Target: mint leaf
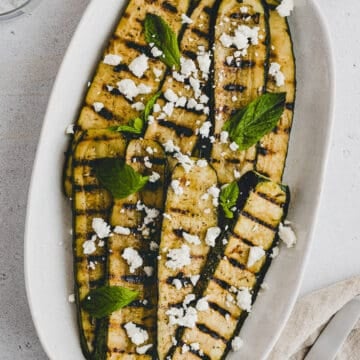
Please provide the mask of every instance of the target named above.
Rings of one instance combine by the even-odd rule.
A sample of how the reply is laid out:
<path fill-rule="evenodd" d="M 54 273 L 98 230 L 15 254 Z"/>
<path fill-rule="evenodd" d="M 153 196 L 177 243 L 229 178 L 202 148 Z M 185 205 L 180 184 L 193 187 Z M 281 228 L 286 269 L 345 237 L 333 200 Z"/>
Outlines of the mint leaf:
<path fill-rule="evenodd" d="M 82 308 L 92 316 L 99 319 L 105 317 L 109 315 L 115 311 L 120 309 L 126 306 L 133 301 L 139 296 L 138 292 L 123 287 L 113 286 L 104 286 L 90 291 L 86 297 L 82 300 L 81 304 Z"/>
<path fill-rule="evenodd" d="M 178 69 L 180 66 L 180 52 L 177 37 L 174 31 L 170 27 L 164 19 L 157 15 L 148 13 L 147 12 L 145 20 L 145 38 L 148 44 L 152 43 L 164 53 L 160 58 L 167 66 L 172 67 L 174 66 Z"/>
<path fill-rule="evenodd" d="M 286 93 L 282 92 L 283 93 L 266 93 L 257 98 L 245 107 L 236 112 L 224 125 L 223 130 L 228 131 L 230 139 L 238 145 L 240 150 L 245 150 L 257 143 L 260 139 L 274 128 L 278 122 L 284 110 Z"/>
<path fill-rule="evenodd" d="M 239 194 L 239 190 L 237 182 L 232 182 L 221 189 L 220 196 L 220 205 L 221 205 L 224 212 L 226 218 L 232 219 L 234 215 L 231 209 L 233 207 L 236 205 Z"/>
<path fill-rule="evenodd" d="M 161 92 L 157 92 L 156 94 L 151 97 L 148 101 L 145 106 L 145 108 L 141 115 L 141 117 L 138 117 L 132 120 L 126 125 L 114 126 L 108 128 L 112 131 L 123 132 L 131 133 L 135 134 L 140 135 L 143 133 L 145 122 L 147 121 L 150 114 L 157 100 L 161 95 Z"/>
<path fill-rule="evenodd" d="M 149 180 L 149 176 L 143 176 L 135 171 L 132 167 L 124 163 L 117 159 L 103 159 L 97 161 L 95 165 L 95 170 L 97 178 L 104 187 L 111 192 L 114 198 L 119 199 L 125 198 L 130 195 L 137 192 L 143 188 Z"/>

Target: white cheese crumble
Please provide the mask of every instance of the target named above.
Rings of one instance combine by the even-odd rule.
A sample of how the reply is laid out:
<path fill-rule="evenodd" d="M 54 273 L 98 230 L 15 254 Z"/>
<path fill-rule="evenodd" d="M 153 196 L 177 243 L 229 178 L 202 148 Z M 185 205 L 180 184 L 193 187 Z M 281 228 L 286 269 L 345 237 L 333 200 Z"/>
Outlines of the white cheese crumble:
<path fill-rule="evenodd" d="M 194 162 L 190 157 L 179 152 L 180 153 L 176 153 L 174 156 L 182 166 L 184 169 L 187 174 L 190 171 L 194 164 Z"/>
<path fill-rule="evenodd" d="M 208 164 L 207 160 L 203 159 L 199 159 L 196 164 L 197 164 L 198 167 L 203 168 L 207 166 Z"/>
<path fill-rule="evenodd" d="M 211 55 L 210 50 L 209 52 L 205 52 L 198 54 L 197 59 L 198 64 L 200 69 L 202 72 L 203 77 L 206 81 L 208 79 L 208 75 L 210 71 L 211 61 Z"/>
<path fill-rule="evenodd" d="M 130 268 L 130 273 L 134 273 L 136 269 L 137 269 L 143 265 L 143 260 L 139 254 L 138 251 L 130 247 L 124 249 L 122 256 L 127 262 Z"/>
<path fill-rule="evenodd" d="M 182 288 L 182 284 L 181 280 L 177 279 L 173 279 L 172 283 L 178 291 L 179 290 Z"/>
<path fill-rule="evenodd" d="M 93 218 L 92 223 L 92 227 L 95 232 L 100 239 L 106 238 L 107 236 L 108 238 L 111 233 L 111 230 L 110 225 L 109 225 L 101 218 Z"/>
<path fill-rule="evenodd" d="M 248 312 L 250 312 L 251 311 L 252 297 L 250 292 L 248 288 L 243 288 L 238 290 L 237 297 L 236 296 L 237 305 L 242 309 Z"/>
<path fill-rule="evenodd" d="M 153 171 L 149 178 L 149 180 L 152 184 L 153 183 L 157 182 L 160 178 L 160 174 L 156 172 Z"/>
<path fill-rule="evenodd" d="M 152 55 L 155 57 L 160 57 L 163 53 L 162 51 L 155 46 L 153 46 L 151 50 Z"/>
<path fill-rule="evenodd" d="M 175 179 L 171 181 L 171 187 L 173 190 L 175 194 L 176 195 L 181 196 L 183 193 L 183 189 L 180 185 L 180 181 Z"/>
<path fill-rule="evenodd" d="M 297 240 L 295 233 L 289 225 L 284 225 L 281 223 L 280 222 L 279 229 L 279 236 L 281 240 L 285 243 L 288 248 L 290 248 L 294 246 L 296 244 Z"/>
<path fill-rule="evenodd" d="M 120 81 L 117 84 L 119 90 L 124 96 L 130 100 L 133 100 L 133 98 L 141 94 L 147 94 L 151 93 L 152 89 L 148 86 L 144 84 L 142 84 L 136 85 L 134 81 L 130 79 L 124 79 Z"/>
<path fill-rule="evenodd" d="M 162 76 L 163 72 L 162 70 L 157 68 L 154 68 L 152 69 L 154 74 L 157 78 L 160 78 Z"/>
<path fill-rule="evenodd" d="M 154 345 L 150 344 L 146 344 L 148 345 L 144 345 L 140 347 L 137 347 L 136 350 L 137 354 L 141 355 L 146 354 L 146 352 Z"/>
<path fill-rule="evenodd" d="M 277 246 L 273 248 L 272 251 L 271 255 L 269 256 L 273 259 L 276 258 L 279 254 L 279 247 Z"/>
<path fill-rule="evenodd" d="M 96 235 L 93 235 L 91 239 L 84 242 L 82 246 L 83 248 L 83 252 L 85 255 L 89 255 L 95 252 L 96 250 L 96 245 L 95 243 L 96 239 Z"/>
<path fill-rule="evenodd" d="M 200 275 L 192 275 L 191 277 L 190 275 L 190 280 L 193 285 L 193 286 L 197 286 L 196 285 L 200 278 Z"/>
<path fill-rule="evenodd" d="M 116 66 L 120 64 L 122 60 L 122 57 L 118 55 L 112 54 L 108 54 L 106 55 L 105 56 L 103 62 L 105 64 L 113 66 Z"/>
<path fill-rule="evenodd" d="M 191 76 L 192 74 L 196 74 L 197 72 L 196 66 L 193 60 L 181 57 L 180 60 L 181 69 L 180 71 L 182 75 L 187 78 Z"/>
<path fill-rule="evenodd" d="M 163 111 L 166 115 L 171 116 L 173 112 L 174 108 L 174 103 L 170 102 L 167 102 L 163 107 L 162 109 Z"/>
<path fill-rule="evenodd" d="M 182 14 L 181 15 L 182 24 L 191 24 L 193 23 L 192 19 L 185 14 L 184 13 Z"/>
<path fill-rule="evenodd" d="M 203 123 L 199 130 L 200 135 L 205 138 L 209 137 L 210 129 L 212 126 L 212 125 L 210 121 L 207 121 Z"/>
<path fill-rule="evenodd" d="M 200 344 L 198 343 L 191 343 L 190 346 L 191 349 L 195 351 L 199 351 L 200 349 Z"/>
<path fill-rule="evenodd" d="M 185 353 L 189 352 L 190 348 L 187 344 L 183 344 L 182 348 L 181 349 L 182 354 L 187 354 Z"/>
<path fill-rule="evenodd" d="M 207 193 L 213 197 L 213 204 L 216 208 L 219 205 L 218 200 L 220 194 L 220 190 L 217 186 L 213 185 L 207 191 Z"/>
<path fill-rule="evenodd" d="M 154 272 L 154 268 L 150 266 L 145 266 L 144 269 L 145 274 L 149 277 L 151 277 L 152 276 Z"/>
<path fill-rule="evenodd" d="M 252 266 L 265 255 L 265 251 L 260 247 L 255 246 L 250 248 L 249 254 L 247 262 L 247 267 L 251 267 Z"/>
<path fill-rule="evenodd" d="M 199 311 L 205 311 L 209 309 L 209 305 L 208 302 L 207 297 L 204 297 L 202 298 L 197 301 L 196 308 Z"/>
<path fill-rule="evenodd" d="M 234 337 L 234 338 L 231 343 L 232 349 L 235 352 L 239 351 L 243 345 L 243 340 L 238 336 Z"/>
<path fill-rule="evenodd" d="M 216 238 L 220 235 L 221 231 L 222 230 L 218 227 L 212 227 L 207 230 L 207 231 L 205 239 L 205 243 L 209 246 L 213 247 L 215 246 L 215 242 Z"/>
<path fill-rule="evenodd" d="M 75 125 L 73 124 L 71 124 L 67 126 L 65 132 L 67 134 L 74 134 L 74 129 Z"/>
<path fill-rule="evenodd" d="M 165 264 L 168 268 L 173 269 L 179 269 L 183 267 L 191 264 L 190 249 L 187 245 L 182 245 L 181 248 L 177 248 L 169 250 L 167 254 L 168 259 L 169 259 Z"/>
<path fill-rule="evenodd" d="M 133 74 L 139 78 L 141 78 L 149 67 L 148 62 L 148 57 L 146 56 L 147 55 L 141 54 L 133 60 L 132 61 L 128 66 L 130 70 Z"/>
<path fill-rule="evenodd" d="M 137 102 L 133 104 L 132 103 L 131 107 L 138 111 L 141 111 L 145 109 L 145 105 L 141 102 Z"/>
<path fill-rule="evenodd" d="M 170 102 L 176 102 L 178 100 L 178 96 L 173 90 L 169 89 L 167 89 L 164 93 L 164 95 L 165 99 L 169 101 Z"/>
<path fill-rule="evenodd" d="M 220 136 L 220 143 L 225 144 L 228 142 L 229 137 L 229 133 L 226 131 L 221 131 Z"/>
<path fill-rule="evenodd" d="M 241 7 L 240 8 L 240 12 L 244 14 L 248 13 L 248 7 L 247 6 L 243 6 Z"/>
<path fill-rule="evenodd" d="M 166 313 L 169 317 L 169 321 L 170 325 L 177 325 L 186 327 L 191 328 L 195 327 L 198 318 L 197 315 L 197 310 L 193 307 L 183 308 L 179 308 L 171 307 Z"/>
<path fill-rule="evenodd" d="M 96 112 L 98 113 L 99 112 L 104 108 L 104 104 L 100 102 L 94 102 L 93 105 L 93 107 L 95 111 Z"/>
<path fill-rule="evenodd" d="M 75 294 L 70 294 L 68 297 L 68 302 L 70 303 L 74 303 L 75 301 Z"/>
<path fill-rule="evenodd" d="M 294 1 L 292 0 L 282 0 L 281 4 L 277 6 L 277 8 L 276 9 L 280 16 L 285 17 L 290 15 L 292 10 L 294 9 Z"/>
<path fill-rule="evenodd" d="M 178 146 L 174 145 L 174 144 L 172 140 L 168 140 L 168 141 L 162 144 L 166 153 L 180 152 L 180 148 Z"/>
<path fill-rule="evenodd" d="M 146 330 L 139 327 L 135 324 L 133 322 L 129 322 L 124 325 L 127 335 L 130 339 L 132 343 L 136 345 L 140 345 L 147 341 L 149 338 L 149 336 Z"/>
<path fill-rule="evenodd" d="M 199 236 L 195 235 L 192 235 L 186 232 L 183 232 L 182 234 L 184 239 L 189 243 L 192 244 L 197 245 L 201 244 L 201 242 Z"/>
<path fill-rule="evenodd" d="M 278 63 L 274 62 L 273 61 L 270 65 L 269 72 L 270 75 L 274 77 L 276 84 L 277 87 L 283 86 L 285 83 L 285 78 L 284 74 L 280 71 L 280 66 Z"/>
<path fill-rule="evenodd" d="M 239 179 L 241 176 L 241 174 L 238 170 L 234 169 L 233 174 L 234 174 L 234 178 L 237 179 Z"/>

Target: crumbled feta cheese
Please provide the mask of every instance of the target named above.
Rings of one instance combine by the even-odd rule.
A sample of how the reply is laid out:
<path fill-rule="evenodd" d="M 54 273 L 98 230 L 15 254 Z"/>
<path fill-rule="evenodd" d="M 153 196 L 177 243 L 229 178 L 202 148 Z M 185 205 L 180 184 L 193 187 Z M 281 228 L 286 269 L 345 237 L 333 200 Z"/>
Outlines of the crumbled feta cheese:
<path fill-rule="evenodd" d="M 233 101 L 231 102 L 236 102 L 238 100 L 237 96 L 233 95 L 231 99 Z"/>
<path fill-rule="evenodd" d="M 219 39 L 223 46 L 226 47 L 230 47 L 233 43 L 232 37 L 230 35 L 223 33 Z"/>
<path fill-rule="evenodd" d="M 205 311 L 209 309 L 209 305 L 208 302 L 207 297 L 204 297 L 202 298 L 197 301 L 196 308 L 199 311 Z"/>
<path fill-rule="evenodd" d="M 104 247 L 105 243 L 103 240 L 99 240 L 98 245 L 100 247 Z"/>
<path fill-rule="evenodd" d="M 164 93 L 164 95 L 165 99 L 169 101 L 170 102 L 176 102 L 178 100 L 178 96 L 173 90 L 169 89 L 167 89 Z"/>
<path fill-rule="evenodd" d="M 248 312 L 252 311 L 251 310 L 252 298 L 252 296 L 248 288 L 242 288 L 238 290 L 237 297 L 236 296 L 237 305 L 242 309 Z"/>
<path fill-rule="evenodd" d="M 193 161 L 190 157 L 179 152 L 180 153 L 176 153 L 174 156 L 182 166 L 184 169 L 187 174 L 190 171 L 194 164 L 194 159 Z"/>
<path fill-rule="evenodd" d="M 195 235 L 192 235 L 188 233 L 184 232 L 183 231 L 182 235 L 185 240 L 191 244 L 197 245 L 201 244 L 201 242 L 199 236 Z"/>
<path fill-rule="evenodd" d="M 103 62 L 105 64 L 113 66 L 116 66 L 120 64 L 122 60 L 122 57 L 118 55 L 110 54 L 106 54 L 108 55 L 105 55 Z"/>
<path fill-rule="evenodd" d="M 131 231 L 129 228 L 124 227 L 120 226 L 116 226 L 113 231 L 114 231 L 114 233 L 122 235 L 130 235 Z"/>
<path fill-rule="evenodd" d="M 150 94 L 152 90 L 152 88 L 151 87 L 146 85 L 142 83 L 140 83 L 137 87 L 139 95 L 140 94 Z"/>
<path fill-rule="evenodd" d="M 193 60 L 181 57 L 180 60 L 181 69 L 180 71 L 183 76 L 187 78 L 193 74 L 193 73 L 196 74 L 197 72 L 196 66 Z"/>
<path fill-rule="evenodd" d="M 138 111 L 141 111 L 145 109 L 145 105 L 141 102 L 137 102 L 133 104 L 132 103 L 131 107 Z"/>
<path fill-rule="evenodd" d="M 69 304 L 70 303 L 74 303 L 75 301 L 75 294 L 70 294 L 68 297 Z"/>
<path fill-rule="evenodd" d="M 190 348 L 187 344 L 183 344 L 183 345 L 181 349 L 182 354 L 184 354 L 188 352 L 189 352 Z"/>
<path fill-rule="evenodd" d="M 185 107 L 187 100 L 188 99 L 184 96 L 180 96 L 182 97 L 179 97 L 175 104 L 176 107 Z"/>
<path fill-rule="evenodd" d="M 226 144 L 228 141 L 229 137 L 229 133 L 226 131 L 221 131 L 220 136 L 220 141 L 222 144 Z"/>
<path fill-rule="evenodd" d="M 240 349 L 243 345 L 243 340 L 238 336 L 234 337 L 234 338 L 231 343 L 232 349 L 235 352 L 239 351 Z"/>
<path fill-rule="evenodd" d="M 154 268 L 150 266 L 145 266 L 144 269 L 145 274 L 149 277 L 151 277 L 152 276 L 154 272 Z"/>
<path fill-rule="evenodd" d="M 209 100 L 209 97 L 207 95 L 203 94 L 204 95 L 201 95 L 199 99 L 200 103 L 205 104 L 207 104 Z"/>
<path fill-rule="evenodd" d="M 170 325 L 177 325 L 186 327 L 191 328 L 195 327 L 198 318 L 196 309 L 193 307 L 189 307 L 185 309 L 183 308 L 179 308 L 171 307 L 166 313 L 169 317 L 169 321 Z"/>
<path fill-rule="evenodd" d="M 152 70 L 154 74 L 156 77 L 156 78 L 160 78 L 162 76 L 163 72 L 162 70 L 157 68 L 153 68 Z"/>
<path fill-rule="evenodd" d="M 235 169 L 234 168 L 233 175 L 234 173 L 234 178 L 237 179 L 239 179 L 241 177 L 241 173 Z"/>
<path fill-rule="evenodd" d="M 104 108 L 104 104 L 100 102 L 94 102 L 93 105 L 93 107 L 95 111 L 96 112 L 98 113 L 99 112 Z"/>
<path fill-rule="evenodd" d="M 195 99 L 191 98 L 191 100 L 190 98 L 187 104 L 187 108 L 189 109 L 192 109 L 196 107 L 197 103 Z"/>
<path fill-rule="evenodd" d="M 186 245 L 182 245 L 181 248 L 177 248 L 169 250 L 167 254 L 168 259 L 169 259 L 165 264 L 168 268 L 173 269 L 179 269 L 183 267 L 191 264 L 190 248 Z"/>
<path fill-rule="evenodd" d="M 226 63 L 229 65 L 231 65 L 234 59 L 234 56 L 227 56 L 226 59 Z"/>
<path fill-rule="evenodd" d="M 208 164 L 207 160 L 203 159 L 199 159 L 196 164 L 197 164 L 198 167 L 203 168 L 207 166 Z"/>
<path fill-rule="evenodd" d="M 82 246 L 83 248 L 83 252 L 85 255 L 89 255 L 95 252 L 96 250 L 96 246 L 95 242 L 97 237 L 95 236 L 97 235 L 93 235 L 91 239 L 84 242 Z"/>
<path fill-rule="evenodd" d="M 173 219 L 172 218 L 170 214 L 164 213 L 163 212 L 163 217 L 169 220 Z"/>
<path fill-rule="evenodd" d="M 247 14 L 248 12 L 248 7 L 246 6 L 241 6 L 240 8 L 240 12 L 244 14 Z"/>
<path fill-rule="evenodd" d="M 221 231 L 222 230 L 218 227 L 210 227 L 207 231 L 205 239 L 205 243 L 209 246 L 213 247 L 215 246 L 215 242 L 216 238 L 220 235 Z"/>
<path fill-rule="evenodd" d="M 90 261 L 88 265 L 88 269 L 93 270 L 97 269 L 96 268 L 96 266 L 95 262 L 91 261 Z"/>
<path fill-rule="evenodd" d="M 143 221 L 145 226 L 146 225 L 147 225 L 154 222 L 155 220 L 160 214 L 159 210 L 158 210 L 154 208 L 150 208 L 146 207 L 144 208 L 146 215 Z"/>
<path fill-rule="evenodd" d="M 274 62 L 273 61 L 270 65 L 269 72 L 270 75 L 274 77 L 276 84 L 277 87 L 283 86 L 285 83 L 285 78 L 284 74 L 280 71 L 280 66 L 278 63 Z"/>
<path fill-rule="evenodd" d="M 139 94 L 139 92 L 138 88 L 133 80 L 129 79 L 123 79 L 117 83 L 118 88 L 121 93 L 130 100 L 131 100 Z"/>
<path fill-rule="evenodd" d="M 238 143 L 232 142 L 229 146 L 229 148 L 233 151 L 237 151 L 239 147 L 237 144 Z"/>
<path fill-rule="evenodd" d="M 67 134 L 74 134 L 74 130 L 75 126 L 74 124 L 71 124 L 67 126 L 65 132 Z"/>
<path fill-rule="evenodd" d="M 167 102 L 163 107 L 162 109 L 163 111 L 166 115 L 171 116 L 173 112 L 174 108 L 174 103 L 170 102 Z"/>
<path fill-rule="evenodd" d="M 203 123 L 199 130 L 200 135 L 205 138 L 209 137 L 210 129 L 212 126 L 212 125 L 210 121 L 207 121 Z"/>
<path fill-rule="evenodd" d="M 138 251 L 130 247 L 124 249 L 122 256 L 127 262 L 130 268 L 130 272 L 133 273 L 134 273 L 136 269 L 137 269 L 143 265 L 143 260 L 139 254 Z"/>
<path fill-rule="evenodd" d="M 192 19 L 185 14 L 184 13 L 182 14 L 181 15 L 182 24 L 191 24 L 193 23 Z"/>
<path fill-rule="evenodd" d="M 168 140 L 168 141 L 162 144 L 166 153 L 180 152 L 180 148 L 178 146 L 174 145 L 173 140 Z"/>
<path fill-rule="evenodd" d="M 179 290 L 182 288 L 182 284 L 181 280 L 177 279 L 173 279 L 172 283 L 178 291 Z"/>
<path fill-rule="evenodd" d="M 102 239 L 108 237 L 111 233 L 110 225 L 109 225 L 101 218 L 93 218 L 92 223 L 92 227 L 95 232 L 100 239 Z"/>
<path fill-rule="evenodd" d="M 196 285 L 200 278 L 200 275 L 192 275 L 191 277 L 190 275 L 190 280 L 193 285 L 193 286 L 197 286 Z"/>
<path fill-rule="evenodd" d="M 171 187 L 176 195 L 181 196 L 183 193 L 183 189 L 180 185 L 180 181 L 175 179 L 171 181 Z"/>
<path fill-rule="evenodd" d="M 279 236 L 281 240 L 285 243 L 288 248 L 290 248 L 294 246 L 296 244 L 297 240 L 296 236 L 294 232 L 291 227 L 287 225 L 282 225 L 284 224 L 280 223 L 279 228 Z"/>
<path fill-rule="evenodd" d="M 220 190 L 217 186 L 213 185 L 207 191 L 207 193 L 213 197 L 213 204 L 216 208 L 219 205 L 218 200 L 220 194 Z"/>
<path fill-rule="evenodd" d="M 127 335 L 130 339 L 132 343 L 136 345 L 140 345 L 147 341 L 149 338 L 149 336 L 146 330 L 139 327 L 135 324 L 133 322 L 129 322 L 124 325 Z"/>
<path fill-rule="evenodd" d="M 204 213 L 206 214 L 210 214 L 211 213 L 211 209 L 210 208 L 206 208 L 205 210 L 204 208 Z"/>
<path fill-rule="evenodd" d="M 148 156 L 145 156 L 144 159 L 144 163 L 145 167 L 150 168 L 152 168 L 152 164 Z"/>
<path fill-rule="evenodd" d="M 150 344 L 146 344 L 148 345 L 144 345 L 140 347 L 137 347 L 136 350 L 137 354 L 142 355 L 146 354 L 146 352 L 154 345 Z"/>
<path fill-rule="evenodd" d="M 178 343 L 175 337 L 172 337 L 172 345 L 175 346 L 178 344 Z"/>
<path fill-rule="evenodd" d="M 279 247 L 277 246 L 273 248 L 272 251 L 271 255 L 269 256 L 273 259 L 276 258 L 279 254 Z"/>
<path fill-rule="evenodd" d="M 294 1 L 292 0 L 282 0 L 281 4 L 277 6 L 277 8 L 276 9 L 280 16 L 285 17 L 290 15 L 292 10 L 294 9 Z"/>
<path fill-rule="evenodd" d="M 153 183 L 157 182 L 160 178 L 160 174 L 156 172 L 153 171 L 151 176 L 150 174 L 149 180 L 152 184 Z"/>
<path fill-rule="evenodd" d="M 163 52 L 155 46 L 153 46 L 151 50 L 152 55 L 155 57 L 159 57 L 164 54 L 163 53 Z"/>
<path fill-rule="evenodd" d="M 190 303 L 196 299 L 196 296 L 194 294 L 190 293 L 191 294 L 186 295 L 183 302 L 183 306 L 185 307 L 190 304 Z"/>
<path fill-rule="evenodd" d="M 247 262 L 247 267 L 251 267 L 259 260 L 264 256 L 265 256 L 265 251 L 260 247 L 254 246 L 250 248 L 249 254 Z"/>
<path fill-rule="evenodd" d="M 210 69 L 211 63 L 211 57 L 210 52 L 206 52 L 199 54 L 197 57 L 197 61 L 199 65 L 200 70 L 202 71 L 203 77 L 205 80 L 206 78 L 207 80 Z"/>

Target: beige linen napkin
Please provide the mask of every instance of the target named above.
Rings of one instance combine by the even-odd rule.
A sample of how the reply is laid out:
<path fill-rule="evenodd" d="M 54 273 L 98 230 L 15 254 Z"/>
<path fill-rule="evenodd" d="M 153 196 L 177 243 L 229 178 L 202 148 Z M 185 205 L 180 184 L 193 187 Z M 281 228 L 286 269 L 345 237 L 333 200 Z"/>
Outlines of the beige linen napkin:
<path fill-rule="evenodd" d="M 336 312 L 340 310 L 345 304 L 356 296 L 360 294 L 360 275 L 335 284 L 323 289 L 316 291 L 305 296 L 298 301 L 281 336 L 268 359 L 269 360 L 303 360 L 306 354 L 321 332 L 321 331 Z M 360 360 L 360 320 L 358 322 L 335 359 L 340 360 Z"/>

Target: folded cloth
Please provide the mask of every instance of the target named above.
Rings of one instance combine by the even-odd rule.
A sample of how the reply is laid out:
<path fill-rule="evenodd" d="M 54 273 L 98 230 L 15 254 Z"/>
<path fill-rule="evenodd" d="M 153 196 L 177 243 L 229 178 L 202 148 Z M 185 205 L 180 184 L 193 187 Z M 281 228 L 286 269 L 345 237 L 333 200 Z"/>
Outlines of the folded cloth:
<path fill-rule="evenodd" d="M 322 331 L 334 314 L 340 310 L 344 305 L 356 296 L 360 294 L 360 275 L 332 285 L 328 287 L 309 294 L 300 299 L 295 306 L 289 320 L 272 352 L 267 360 L 299 360 L 303 359 Z M 358 322 L 348 337 L 345 343 L 338 353 L 336 360 L 360 360 L 360 320 Z"/>

